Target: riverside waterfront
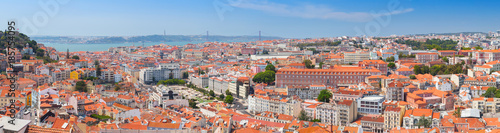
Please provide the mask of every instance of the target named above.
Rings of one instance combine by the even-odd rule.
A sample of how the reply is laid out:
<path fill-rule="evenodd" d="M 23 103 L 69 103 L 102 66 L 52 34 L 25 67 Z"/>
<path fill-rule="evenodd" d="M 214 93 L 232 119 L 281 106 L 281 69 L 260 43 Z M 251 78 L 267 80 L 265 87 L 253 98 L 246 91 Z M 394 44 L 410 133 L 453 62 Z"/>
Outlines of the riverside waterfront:
<path fill-rule="evenodd" d="M 149 46 L 161 44 L 165 44 L 175 46 L 181 46 L 192 43 L 190 44 L 204 43 L 202 42 L 155 42 L 135 43 L 111 43 L 93 44 L 89 44 L 69 43 L 52 43 L 38 42 L 47 46 L 55 48 L 58 51 L 66 51 L 68 48 L 70 52 L 81 51 L 106 51 L 110 48 L 112 47 L 127 46 L 133 46 L 131 45 L 138 46 Z"/>

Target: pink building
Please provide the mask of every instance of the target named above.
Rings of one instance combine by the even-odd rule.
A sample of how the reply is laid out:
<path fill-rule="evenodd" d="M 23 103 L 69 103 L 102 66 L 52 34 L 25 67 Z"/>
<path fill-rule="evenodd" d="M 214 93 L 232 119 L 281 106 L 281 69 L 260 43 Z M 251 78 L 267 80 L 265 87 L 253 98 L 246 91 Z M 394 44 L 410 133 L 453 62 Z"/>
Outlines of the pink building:
<path fill-rule="evenodd" d="M 498 60 L 500 60 L 500 50 L 480 50 L 478 51 L 474 51 L 472 55 L 472 59 L 477 61 L 480 64 L 484 64 L 482 63 Z"/>
<path fill-rule="evenodd" d="M 288 86 L 297 85 L 306 86 L 315 84 L 316 85 L 324 85 L 328 87 L 334 87 L 343 86 L 347 87 L 351 85 L 355 85 L 365 81 L 365 78 L 374 75 L 380 75 L 381 71 L 373 68 L 351 67 L 347 67 L 337 66 L 331 69 L 281 69 L 276 72 L 276 87 L 284 87 Z"/>
<path fill-rule="evenodd" d="M 439 58 L 438 54 L 436 53 L 417 53 L 416 56 L 417 61 L 420 63 L 424 63 L 438 60 Z"/>
<path fill-rule="evenodd" d="M 456 52 L 458 51 L 450 50 L 439 50 L 438 52 L 440 56 L 444 56 L 442 57 L 449 56 L 453 56 L 458 53 Z"/>
<path fill-rule="evenodd" d="M 388 70 L 388 63 L 385 62 L 381 60 L 362 60 L 364 61 L 360 61 L 358 65 L 361 67 L 374 67 L 381 71 L 382 75 L 386 75 Z"/>
<path fill-rule="evenodd" d="M 345 100 L 352 100 L 354 101 L 362 97 L 363 97 L 363 93 L 362 92 L 358 90 L 359 91 L 351 90 L 339 90 L 335 92 L 333 92 L 332 99 L 336 101 Z"/>
<path fill-rule="evenodd" d="M 396 72 L 397 75 L 401 75 L 408 76 L 414 74 L 414 71 L 411 69 L 404 67 L 397 69 Z"/>

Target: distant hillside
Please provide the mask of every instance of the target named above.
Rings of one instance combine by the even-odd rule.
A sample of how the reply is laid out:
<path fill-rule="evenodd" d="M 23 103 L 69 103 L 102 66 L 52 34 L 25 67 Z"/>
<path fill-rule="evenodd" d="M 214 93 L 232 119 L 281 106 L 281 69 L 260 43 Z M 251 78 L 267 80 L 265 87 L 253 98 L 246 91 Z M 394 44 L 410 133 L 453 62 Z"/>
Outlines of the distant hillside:
<path fill-rule="evenodd" d="M 30 37 L 22 33 L 19 33 L 15 38 L 14 40 L 15 44 L 15 48 L 18 48 L 16 49 L 21 50 L 26 44 L 30 44 L 28 45 L 35 50 L 38 49 L 37 42 L 33 40 L 30 40 Z M 3 50 L 7 47 L 8 47 L 7 32 L 4 32 L 0 31 L 0 49 Z"/>
<path fill-rule="evenodd" d="M 461 34 L 466 35 L 482 34 L 487 34 L 483 32 L 459 32 L 457 33 L 436 33 L 420 34 L 414 34 L 417 35 L 432 35 L 430 34 L 439 35 L 455 35 L 457 36 Z"/>
<path fill-rule="evenodd" d="M 167 36 L 159 35 L 149 35 L 145 36 L 132 36 L 128 37 L 124 36 L 120 36 L 88 37 L 78 37 L 56 36 L 42 36 L 34 37 L 32 38 L 40 42 L 63 43 L 76 43 L 89 44 L 112 43 L 129 43 L 152 42 L 179 42 L 202 41 L 207 41 L 206 36 L 200 35 L 165 35 Z M 213 35 L 208 37 L 208 41 L 254 41 L 259 39 L 259 36 L 225 36 Z M 282 39 L 281 37 L 263 36 L 261 38 L 263 40 Z"/>

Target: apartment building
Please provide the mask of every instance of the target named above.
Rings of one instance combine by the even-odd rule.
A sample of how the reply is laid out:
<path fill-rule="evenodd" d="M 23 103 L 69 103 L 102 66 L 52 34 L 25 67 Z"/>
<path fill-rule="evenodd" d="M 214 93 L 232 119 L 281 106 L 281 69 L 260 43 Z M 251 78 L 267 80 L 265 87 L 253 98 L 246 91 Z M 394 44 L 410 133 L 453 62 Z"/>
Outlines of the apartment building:
<path fill-rule="evenodd" d="M 450 78 L 450 79 L 455 86 L 460 86 L 464 85 L 464 82 L 467 76 L 463 74 L 452 74 Z"/>
<path fill-rule="evenodd" d="M 179 95 L 178 92 L 174 91 L 171 89 L 165 86 L 161 85 L 157 86 L 153 86 L 153 91 L 150 95 L 148 105 L 151 108 L 155 106 L 160 106 L 164 108 L 167 108 L 167 106 L 172 105 L 171 99 L 172 100 L 177 100 L 175 105 L 182 105 L 186 106 L 188 105 L 187 102 L 189 102 L 185 99 L 182 99 L 182 95 Z"/>
<path fill-rule="evenodd" d="M 483 65 L 478 65 L 474 66 L 473 71 L 483 71 L 487 73 L 489 73 L 495 71 L 499 71 L 500 69 L 500 61 L 496 60 L 495 61 L 491 61 L 487 63 L 486 63 Z"/>
<path fill-rule="evenodd" d="M 217 94 L 224 94 L 226 90 L 230 89 L 229 88 L 229 84 L 231 81 L 230 79 L 218 77 L 212 77 L 210 78 L 208 84 L 209 82 L 208 90 L 212 90 L 213 91 Z"/>
<path fill-rule="evenodd" d="M 478 98 L 474 98 L 472 101 L 472 108 L 475 109 L 480 109 L 482 113 L 491 113 L 493 114 L 500 113 L 500 98 L 487 98 L 482 97 Z"/>
<path fill-rule="evenodd" d="M 115 71 L 108 69 L 103 69 L 101 72 L 101 79 L 102 79 L 106 82 L 114 82 L 115 80 Z"/>
<path fill-rule="evenodd" d="M 191 75 L 193 76 L 189 76 L 189 79 L 192 84 L 199 88 L 207 88 L 209 85 L 209 75 Z"/>
<path fill-rule="evenodd" d="M 52 83 L 52 81 L 51 77 L 45 74 L 41 75 L 32 75 L 31 79 L 35 81 L 36 83 L 37 81 L 37 85 L 42 85 L 46 83 Z"/>
<path fill-rule="evenodd" d="M 316 114 L 315 118 L 321 120 L 321 124 L 322 123 L 326 124 L 339 125 L 340 119 L 340 117 L 339 108 L 338 108 L 336 103 L 325 103 L 318 106 L 316 106 Z"/>
<path fill-rule="evenodd" d="M 370 53 L 368 52 L 358 51 L 354 51 L 356 52 L 346 52 L 342 53 L 344 54 L 344 63 L 359 63 L 361 61 L 365 60 L 369 60 L 370 58 Z"/>
<path fill-rule="evenodd" d="M 357 110 L 359 113 L 370 114 L 381 114 L 383 110 L 382 106 L 385 99 L 384 96 L 372 95 L 370 96 L 366 96 L 362 98 L 357 100 Z"/>
<path fill-rule="evenodd" d="M 283 123 L 288 123 L 292 122 L 293 118 L 293 116 L 281 114 L 271 112 L 267 111 L 259 113 L 258 112 L 255 116 L 255 119 L 260 120 L 272 122 Z"/>
<path fill-rule="evenodd" d="M 464 80 L 464 84 L 468 84 L 474 86 L 482 86 L 497 87 L 496 78 L 492 76 L 480 76 L 476 77 L 470 77 Z"/>
<path fill-rule="evenodd" d="M 438 60 L 439 58 L 438 54 L 436 53 L 417 53 L 416 55 L 416 59 L 418 62 L 419 63 L 425 63 Z"/>
<path fill-rule="evenodd" d="M 379 133 L 383 133 L 384 131 L 384 122 L 385 120 L 383 116 L 364 116 L 360 118 L 360 123 L 362 127 L 364 132 L 370 132 Z"/>
<path fill-rule="evenodd" d="M 175 63 L 169 63 L 167 64 L 161 64 L 157 67 L 155 68 L 151 68 L 141 69 L 139 73 L 139 81 L 142 83 L 153 83 L 162 80 L 166 80 L 172 78 L 176 79 L 180 79 L 182 75 L 181 74 L 180 65 Z"/>
<path fill-rule="evenodd" d="M 52 77 L 54 82 L 56 81 L 60 81 L 65 80 L 69 78 L 70 78 L 70 72 L 71 72 L 69 68 L 62 68 L 58 69 L 54 69 L 54 70 L 51 74 Z"/>
<path fill-rule="evenodd" d="M 185 58 L 195 58 L 199 59 L 204 57 L 207 53 L 204 52 L 204 51 L 197 49 L 185 49 L 185 50 L 181 52 L 182 57 Z"/>
<path fill-rule="evenodd" d="M 363 93 L 361 91 L 357 90 L 350 90 L 343 89 L 335 91 L 332 94 L 332 100 L 334 101 L 347 100 L 351 100 L 355 101 L 360 98 L 363 97 Z"/>
<path fill-rule="evenodd" d="M 472 52 L 472 59 L 479 63 L 480 64 L 487 62 L 496 61 L 496 60 L 500 60 L 500 50 L 477 50 Z"/>
<path fill-rule="evenodd" d="M 233 96 L 237 96 L 237 97 L 246 99 L 248 95 L 250 90 L 250 86 L 248 77 L 239 77 L 236 79 L 229 79 L 230 81 L 228 83 L 228 88 L 231 94 L 233 94 Z"/>
<path fill-rule="evenodd" d="M 465 86 L 465 85 L 460 88 L 462 89 L 469 90 L 471 95 L 473 98 L 477 98 L 482 97 L 483 94 L 486 93 L 486 92 L 489 87 L 487 86 L 467 86 L 469 85 Z"/>
<path fill-rule="evenodd" d="M 403 127 L 407 129 L 414 129 L 419 127 L 417 125 L 420 120 L 421 120 L 422 116 L 426 119 L 431 119 L 432 122 L 431 127 L 439 127 L 440 123 L 441 125 L 440 118 L 441 120 L 440 113 L 438 112 L 434 112 L 430 109 L 413 109 L 411 110 L 406 110 L 403 119 Z"/>
<path fill-rule="evenodd" d="M 348 125 L 349 124 L 353 121 L 357 119 L 358 112 L 357 109 L 356 102 L 352 100 L 343 100 L 336 102 L 338 110 L 339 110 L 339 125 L 344 126 Z"/>
<path fill-rule="evenodd" d="M 394 82 L 388 84 L 388 85 L 386 89 L 386 98 L 387 100 L 396 101 L 404 101 L 404 88 L 403 83 L 398 81 L 394 81 Z"/>
<path fill-rule="evenodd" d="M 301 101 L 298 97 L 286 97 L 271 95 L 253 95 L 253 94 L 248 96 L 248 108 L 250 111 L 257 112 L 262 112 L 267 111 L 281 114 L 290 115 L 297 117 L 299 116 L 301 109 L 300 105 Z"/>
<path fill-rule="evenodd" d="M 438 50 L 438 54 L 443 57 L 447 56 L 451 56 L 450 57 L 455 55 L 458 54 L 457 51 L 451 50 Z"/>
<path fill-rule="evenodd" d="M 385 62 L 381 60 L 364 60 L 359 62 L 358 66 L 363 67 L 374 67 L 379 70 L 381 71 L 382 75 L 387 75 L 388 69 L 388 63 Z"/>
<path fill-rule="evenodd" d="M 402 68 L 397 69 L 395 73 L 398 75 L 402 75 L 407 76 L 415 74 L 414 73 L 413 69 L 408 68 L 404 67 L 400 67 Z"/>
<path fill-rule="evenodd" d="M 442 91 L 435 89 L 431 89 L 429 90 L 419 90 L 415 91 L 412 93 L 407 93 L 406 101 L 409 103 L 410 107 L 415 108 L 421 109 L 426 108 L 437 108 L 443 110 L 452 110 L 454 107 L 454 97 L 452 93 L 448 91 L 449 92 Z"/>
<path fill-rule="evenodd" d="M 400 107 L 397 107 L 387 106 L 384 111 L 383 115 L 384 121 L 384 129 L 386 130 L 390 130 L 397 127 L 401 127 L 402 121 L 403 123 L 403 118 L 405 111 L 405 109 Z"/>
<path fill-rule="evenodd" d="M 283 88 L 287 86 L 298 85 L 302 86 L 317 85 L 324 85 L 328 87 L 336 87 L 343 86 L 347 87 L 351 85 L 356 85 L 360 83 L 365 81 L 365 78 L 374 75 L 380 75 L 381 71 L 374 68 L 349 67 L 336 66 L 330 69 L 279 69 L 276 73 L 276 87 L 280 87 Z"/>
<path fill-rule="evenodd" d="M 300 99 L 316 99 L 320 92 L 321 91 L 326 89 L 326 86 L 324 85 L 316 85 L 302 86 L 298 86 L 292 85 L 294 86 L 288 86 L 286 87 L 287 93 L 287 95 L 293 96 L 294 95 L 299 96 Z"/>

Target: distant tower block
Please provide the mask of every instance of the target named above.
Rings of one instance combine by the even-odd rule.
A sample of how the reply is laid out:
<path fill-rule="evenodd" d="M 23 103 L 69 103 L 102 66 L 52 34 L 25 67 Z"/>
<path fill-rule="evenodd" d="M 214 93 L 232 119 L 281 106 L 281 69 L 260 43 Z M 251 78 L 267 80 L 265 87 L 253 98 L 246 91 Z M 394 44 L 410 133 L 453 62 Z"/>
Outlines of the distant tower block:
<path fill-rule="evenodd" d="M 259 41 L 261 41 L 261 31 L 259 29 Z"/>

